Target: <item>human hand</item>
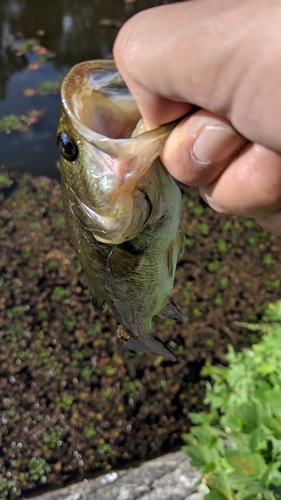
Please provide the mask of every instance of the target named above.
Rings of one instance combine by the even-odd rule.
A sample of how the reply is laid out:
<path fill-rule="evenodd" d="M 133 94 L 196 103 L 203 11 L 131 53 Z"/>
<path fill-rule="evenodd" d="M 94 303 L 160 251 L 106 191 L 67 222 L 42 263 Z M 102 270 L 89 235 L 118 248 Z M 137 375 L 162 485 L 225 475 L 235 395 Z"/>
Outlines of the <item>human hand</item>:
<path fill-rule="evenodd" d="M 281 138 L 280 134 L 281 112 L 281 2 L 277 0 L 197 0 L 157 7 L 143 11 L 132 18 L 121 28 L 114 46 L 115 61 L 129 88 L 136 100 L 143 118 L 150 129 L 192 112 L 178 124 L 167 139 L 162 157 L 163 163 L 174 177 L 185 184 L 198 187 L 202 197 L 215 211 L 255 218 L 263 228 L 281 235 Z"/>

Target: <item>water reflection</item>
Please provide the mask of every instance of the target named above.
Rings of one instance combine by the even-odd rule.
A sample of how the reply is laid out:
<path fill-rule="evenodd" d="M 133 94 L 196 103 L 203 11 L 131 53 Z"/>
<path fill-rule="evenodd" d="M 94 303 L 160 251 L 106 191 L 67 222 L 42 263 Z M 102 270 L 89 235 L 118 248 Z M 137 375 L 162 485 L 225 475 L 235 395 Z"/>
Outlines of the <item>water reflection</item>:
<path fill-rule="evenodd" d="M 55 162 L 57 158 L 57 152 L 55 144 L 55 134 L 59 103 L 59 96 L 40 97 L 36 96 L 29 99 L 22 95 L 23 88 L 34 88 L 44 80 L 61 78 L 73 64 L 84 60 L 108 57 L 112 50 L 112 46 L 118 30 L 114 27 L 108 27 L 100 24 L 100 19 L 114 19 L 123 22 L 139 10 L 171 2 L 152 0 L 139 0 L 127 3 L 122 0 L 53 0 L 47 2 L 38 2 L 38 0 L 0 0 L 0 117 L 9 114 L 27 113 L 30 108 L 47 109 L 44 117 L 27 133 L 13 132 L 9 135 L 0 132 L 0 163 L 21 163 L 24 169 L 30 170 L 37 174 L 44 174 L 57 177 Z M 42 30 L 46 33 L 41 39 L 42 44 L 57 54 L 56 58 L 37 71 L 29 71 L 28 66 L 28 61 L 26 57 L 17 57 L 11 49 L 7 40 L 10 34 L 22 33 L 25 38 L 36 37 L 37 30 Z"/>

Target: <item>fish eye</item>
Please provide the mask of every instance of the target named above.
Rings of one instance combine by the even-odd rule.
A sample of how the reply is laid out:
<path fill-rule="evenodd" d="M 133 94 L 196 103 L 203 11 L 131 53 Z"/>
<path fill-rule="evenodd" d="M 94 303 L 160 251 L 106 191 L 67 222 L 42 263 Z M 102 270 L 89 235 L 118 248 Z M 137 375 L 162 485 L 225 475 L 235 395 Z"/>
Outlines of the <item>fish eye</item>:
<path fill-rule="evenodd" d="M 77 146 L 74 140 L 65 132 L 62 132 L 58 134 L 57 139 L 57 145 L 62 156 L 68 161 L 73 162 L 77 159 L 79 151 Z"/>

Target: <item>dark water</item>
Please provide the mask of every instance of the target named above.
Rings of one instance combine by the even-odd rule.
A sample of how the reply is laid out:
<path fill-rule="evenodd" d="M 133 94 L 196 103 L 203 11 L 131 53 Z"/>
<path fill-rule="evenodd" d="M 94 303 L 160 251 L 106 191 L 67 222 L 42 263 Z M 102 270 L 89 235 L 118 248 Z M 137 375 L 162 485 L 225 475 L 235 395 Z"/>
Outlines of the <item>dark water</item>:
<path fill-rule="evenodd" d="M 128 3 L 123 0 L 50 0 L 42 2 L 38 0 L 0 0 L 0 117 L 9 114 L 25 114 L 33 108 L 46 110 L 44 116 L 26 132 L 15 131 L 8 135 L 0 132 L 0 164 L 19 163 L 23 170 L 27 170 L 37 175 L 42 174 L 52 177 L 59 177 L 55 164 L 58 156 L 55 140 L 57 119 L 60 100 L 59 95 L 27 98 L 21 92 L 26 88 L 35 88 L 45 80 L 56 80 L 64 76 L 71 66 L 84 60 L 107 57 L 111 53 L 114 40 L 118 31 L 116 27 L 108 27 L 100 24 L 101 19 L 114 19 L 123 22 L 139 10 L 171 2 L 158 0 L 138 0 Z M 22 33 L 24 38 L 36 37 L 37 30 L 44 30 L 45 34 L 40 40 L 46 48 L 56 53 L 56 57 L 35 72 L 28 69 L 28 59 L 16 56 L 7 43 L 7 35 Z"/>

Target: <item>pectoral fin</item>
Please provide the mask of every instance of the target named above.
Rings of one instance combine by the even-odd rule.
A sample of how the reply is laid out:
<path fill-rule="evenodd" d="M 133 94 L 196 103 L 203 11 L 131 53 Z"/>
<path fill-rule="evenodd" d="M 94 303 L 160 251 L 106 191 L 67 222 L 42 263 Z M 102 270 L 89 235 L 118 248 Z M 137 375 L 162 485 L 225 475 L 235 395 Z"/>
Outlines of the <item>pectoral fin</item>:
<path fill-rule="evenodd" d="M 138 265 L 141 258 L 144 252 L 135 249 L 130 242 L 126 242 L 119 245 L 115 246 L 109 255 L 107 262 L 107 271 L 115 276 L 129 276 L 135 269 Z"/>
<path fill-rule="evenodd" d="M 183 320 L 183 316 L 182 312 L 178 309 L 176 305 L 171 298 L 170 296 L 166 305 L 158 314 L 161 318 L 168 318 L 173 319 L 178 321 L 182 321 Z"/>

